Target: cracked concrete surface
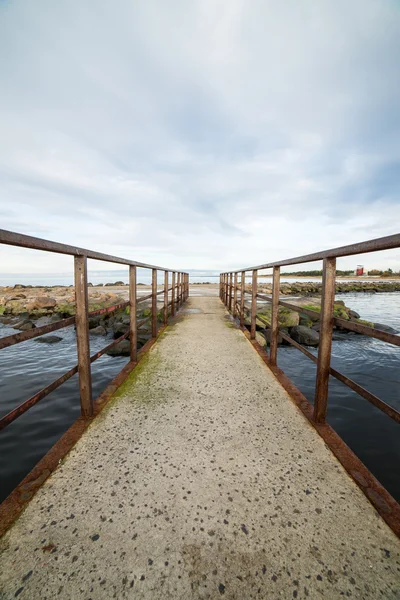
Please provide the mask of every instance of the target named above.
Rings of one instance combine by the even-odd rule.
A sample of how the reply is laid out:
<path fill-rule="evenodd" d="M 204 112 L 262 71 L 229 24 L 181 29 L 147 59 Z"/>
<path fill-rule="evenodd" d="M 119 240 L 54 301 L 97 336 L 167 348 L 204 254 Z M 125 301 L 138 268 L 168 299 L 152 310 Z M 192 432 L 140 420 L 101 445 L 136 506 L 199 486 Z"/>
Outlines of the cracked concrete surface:
<path fill-rule="evenodd" d="M 0 542 L 0 597 L 4 599 L 159 599 L 314 599 L 319 598 L 400 599 L 400 542 L 389 529 L 274 378 L 242 333 L 234 327 L 218 297 L 190 298 L 179 322 L 168 329 L 138 368 L 134 371 L 54 474 L 45 483 L 24 512 Z"/>

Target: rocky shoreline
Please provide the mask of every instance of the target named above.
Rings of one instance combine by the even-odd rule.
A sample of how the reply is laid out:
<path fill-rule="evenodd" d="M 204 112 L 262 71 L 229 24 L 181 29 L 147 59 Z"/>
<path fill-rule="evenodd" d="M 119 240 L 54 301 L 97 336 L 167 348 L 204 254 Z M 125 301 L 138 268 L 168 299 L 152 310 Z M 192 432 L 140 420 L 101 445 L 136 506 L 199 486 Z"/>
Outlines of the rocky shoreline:
<path fill-rule="evenodd" d="M 291 299 L 290 303 L 299 307 L 299 312 L 279 305 L 278 316 L 279 332 L 286 335 L 299 344 L 306 346 L 317 347 L 319 343 L 321 298 L 300 297 Z M 357 312 L 346 306 L 344 301 L 336 300 L 334 304 L 334 316 L 344 320 L 362 324 L 396 335 L 398 331 L 387 325 L 364 320 Z M 262 346 L 270 345 L 271 333 L 271 304 L 266 304 L 257 308 L 257 315 L 256 324 L 258 341 Z M 344 341 L 348 336 L 357 335 L 362 335 L 347 329 L 339 325 L 335 326 L 333 336 L 334 341 Z M 245 310 L 246 314 L 245 323 L 246 327 L 250 329 L 250 307 L 246 305 Z M 280 333 L 278 339 L 278 345 L 291 345 Z M 308 312 L 300 312 L 302 307 Z"/>
<path fill-rule="evenodd" d="M 17 331 L 27 331 L 75 315 L 75 291 L 73 287 L 40 288 L 15 286 L 14 288 L 0 288 L 0 323 Z M 128 332 L 130 316 L 128 308 L 89 318 L 89 332 L 91 336 L 107 336 L 116 339 Z M 118 284 L 117 289 L 100 291 L 90 285 L 88 292 L 89 304 L 89 312 L 98 310 L 126 302 L 128 298 L 128 289 L 121 291 Z M 125 339 L 106 353 L 112 356 L 129 356 L 130 352 L 129 340 Z M 138 330 L 138 347 L 143 346 L 150 337 L 150 320 Z M 33 340 L 38 343 L 56 344 L 63 339 L 62 335 L 51 334 L 38 337 Z M 144 301 L 139 306 L 137 314 L 138 321 L 151 315 L 150 301 Z M 159 311 L 157 317 L 160 323 L 163 319 L 163 313 Z"/>
<path fill-rule="evenodd" d="M 382 281 L 336 281 L 336 293 L 350 293 L 354 292 L 375 293 L 384 293 L 400 291 L 400 282 L 390 281 L 386 282 Z M 322 289 L 322 282 L 298 281 L 292 282 L 281 282 L 280 287 L 280 291 L 281 295 L 293 295 L 310 296 L 321 295 Z M 272 283 L 260 283 L 257 290 L 261 293 L 272 294 Z M 251 292 L 251 286 L 247 284 L 246 289 Z"/>
<path fill-rule="evenodd" d="M 0 323 L 19 331 L 25 331 L 75 315 L 75 289 L 71 286 L 39 287 L 15 285 L 17 286 L 0 288 Z M 279 330 L 299 343 L 308 346 L 319 346 L 319 322 L 321 282 L 297 282 L 281 284 L 281 295 L 296 297 L 290 299 L 290 303 L 316 313 L 315 317 L 309 313 L 297 312 L 281 306 L 279 310 Z M 118 338 L 129 331 L 129 313 L 126 309 L 89 318 L 90 335 Z M 113 285 L 99 286 L 88 286 L 89 312 L 126 302 L 129 296 L 129 287 L 120 281 Z M 339 282 L 337 286 L 337 292 L 366 292 L 371 293 L 400 291 L 400 282 Z M 346 320 L 362 323 L 392 333 L 398 333 L 393 329 L 382 324 L 365 321 L 342 301 L 335 301 L 334 315 Z M 270 305 L 259 306 L 257 317 L 257 328 L 261 343 L 269 345 L 271 312 Z M 124 340 L 108 353 L 113 356 L 129 355 L 129 340 Z M 138 344 L 140 348 L 150 337 L 150 320 L 139 329 Z M 140 304 L 137 316 L 139 320 L 151 315 L 150 299 Z M 64 339 L 59 335 L 48 335 L 36 338 L 35 342 L 54 344 Z M 334 339 L 344 339 L 349 335 L 358 335 L 343 328 L 337 327 L 334 333 Z M 261 284 L 258 289 L 259 293 L 272 294 L 271 284 Z M 151 290 L 150 286 L 142 285 L 141 293 L 146 294 Z M 280 334 L 278 342 L 282 344 L 289 344 Z M 161 309 L 157 316 L 160 323 L 164 320 Z M 246 325 L 249 326 L 249 317 L 247 309 Z"/>

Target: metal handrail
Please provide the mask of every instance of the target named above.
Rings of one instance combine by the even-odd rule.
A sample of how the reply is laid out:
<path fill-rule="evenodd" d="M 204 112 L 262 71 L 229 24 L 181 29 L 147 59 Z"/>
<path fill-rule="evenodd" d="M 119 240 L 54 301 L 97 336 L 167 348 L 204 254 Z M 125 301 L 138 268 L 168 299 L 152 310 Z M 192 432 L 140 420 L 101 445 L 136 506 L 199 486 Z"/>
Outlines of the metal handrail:
<path fill-rule="evenodd" d="M 13 232 L 6 230 L 0 229 L 0 244 L 10 245 L 20 247 L 74 256 L 78 256 L 96 260 L 121 264 L 143 268 L 156 269 L 162 271 L 173 271 L 178 272 L 178 269 L 172 269 L 122 258 L 90 250 L 72 246 L 27 235 Z"/>
<path fill-rule="evenodd" d="M 400 347 L 400 336 L 395 335 L 361 323 L 349 321 L 333 315 L 336 277 L 336 258 L 351 255 L 398 248 L 400 247 L 400 234 L 393 235 L 288 259 L 240 269 L 220 274 L 220 298 L 235 317 L 239 313 L 241 327 L 244 327 L 245 294 L 251 295 L 250 320 L 250 338 L 256 340 L 257 297 L 272 303 L 271 318 L 271 332 L 269 362 L 274 368 L 277 364 L 278 334 L 317 364 L 317 369 L 313 418 L 316 423 L 325 423 L 326 419 L 328 398 L 328 380 L 331 375 L 349 387 L 359 395 L 366 399 L 394 420 L 400 423 L 400 412 L 383 401 L 346 376 L 331 367 L 332 328 L 336 325 Z M 292 304 L 288 302 L 280 300 L 280 267 L 290 265 L 315 261 L 323 259 L 321 312 L 317 313 Z M 297 343 L 284 333 L 279 331 L 278 322 L 278 311 L 279 305 L 316 317 L 320 320 L 320 341 L 317 357 Z M 258 293 L 257 285 L 258 271 L 273 267 L 272 297 Z M 252 280 L 251 291 L 245 289 L 247 271 L 252 271 Z M 238 290 L 240 294 L 240 305 L 237 300 Z M 240 272 L 240 285 L 238 285 L 238 276 Z"/>
<path fill-rule="evenodd" d="M 243 271 L 250 271 L 297 264 L 312 262 L 329 258 L 338 258 L 353 255 L 366 253 L 383 250 L 394 249 L 400 247 L 400 233 L 363 242 L 347 245 L 310 254 L 296 257 L 279 261 L 276 261 L 260 265 L 242 268 L 232 272 L 239 273 Z"/>
<path fill-rule="evenodd" d="M 163 293 L 164 326 L 168 321 L 169 306 L 172 317 L 189 295 L 189 276 L 187 272 L 179 271 L 109 255 L 0 229 L 0 244 L 9 245 L 74 256 L 76 314 L 72 316 L 44 326 L 11 335 L 0 339 L 0 350 L 74 324 L 76 329 L 78 356 L 78 364 L 0 419 L 0 431 L 77 373 L 79 373 L 79 380 L 81 413 L 83 417 L 91 417 L 93 413 L 92 382 L 90 365 L 117 344 L 130 336 L 130 359 L 134 364 L 137 360 L 137 331 L 145 322 L 150 321 L 153 339 L 158 336 L 157 313 L 157 297 Z M 88 304 L 87 258 L 121 264 L 129 266 L 129 301 L 89 312 Z M 89 332 L 89 318 L 123 309 L 130 308 L 129 331 L 90 357 Z M 151 293 L 145 296 L 137 297 L 137 268 L 146 268 L 152 271 Z M 151 299 L 151 314 L 138 322 L 137 318 L 137 307 L 139 303 Z M 159 291 L 157 283 L 157 271 L 164 271 L 164 280 L 163 289 Z M 169 288 L 169 275 L 170 271 L 172 275 L 172 286 Z M 169 303 L 169 294 L 172 290 L 171 300 Z"/>

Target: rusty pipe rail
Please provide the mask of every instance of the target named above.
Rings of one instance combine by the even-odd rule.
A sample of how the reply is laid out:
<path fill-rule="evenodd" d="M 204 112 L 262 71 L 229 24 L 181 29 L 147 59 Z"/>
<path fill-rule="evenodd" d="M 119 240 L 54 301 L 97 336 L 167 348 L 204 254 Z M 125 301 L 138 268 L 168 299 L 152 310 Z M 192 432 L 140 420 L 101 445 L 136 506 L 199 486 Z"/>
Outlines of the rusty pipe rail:
<path fill-rule="evenodd" d="M 335 325 L 396 346 L 400 346 L 400 336 L 392 334 L 364 324 L 335 317 L 333 313 L 335 292 L 336 258 L 341 257 L 391 249 L 400 248 L 400 234 L 393 235 L 288 259 L 244 268 L 220 274 L 220 299 L 234 315 L 239 314 L 240 324 L 243 328 L 246 310 L 245 301 L 246 294 L 251 297 L 251 303 L 247 310 L 250 315 L 250 337 L 255 340 L 257 319 L 257 298 L 271 303 L 271 331 L 269 361 L 272 367 L 277 365 L 278 334 L 317 364 L 313 418 L 315 423 L 325 423 L 328 403 L 328 386 L 329 376 L 333 376 L 379 409 L 395 421 L 400 423 L 400 412 L 383 401 L 357 383 L 331 367 L 332 330 Z M 308 262 L 318 261 L 323 259 L 322 296 L 320 313 L 294 305 L 279 298 L 280 286 L 280 267 Z M 278 313 L 279 305 L 308 315 L 320 319 L 320 341 L 317 357 L 279 330 Z M 259 270 L 273 268 L 272 296 L 258 293 L 257 284 Z M 245 289 L 246 274 L 251 271 L 251 291 Z M 237 298 L 240 291 L 240 305 Z M 240 286 L 237 280 L 240 273 Z"/>
<path fill-rule="evenodd" d="M 311 262 L 332 258 L 337 258 L 359 254 L 367 253 L 384 250 L 400 248 L 400 233 L 363 242 L 348 245 L 297 257 L 250 267 L 242 268 L 232 272 L 239 273 L 245 271 L 259 270 L 271 268 Z"/>
<path fill-rule="evenodd" d="M 79 380 L 81 415 L 85 417 L 92 417 L 93 411 L 91 364 L 117 344 L 130 337 L 130 361 L 137 362 L 137 332 L 147 321 L 151 323 L 152 339 L 158 336 L 157 310 L 158 296 L 163 295 L 163 320 L 165 325 L 186 300 L 189 294 L 189 273 L 109 255 L 93 251 L 0 229 L 0 244 L 15 246 L 73 256 L 74 263 L 76 314 L 68 318 L 43 326 L 9 336 L 0 339 L 0 350 L 75 324 L 78 354 L 78 364 L 18 406 L 0 419 L 0 431 L 77 373 L 79 374 Z M 87 258 L 129 266 L 129 301 L 89 312 L 88 306 Z M 89 330 L 89 318 L 111 313 L 128 307 L 130 311 L 129 331 L 90 357 Z M 137 297 L 137 268 L 150 269 L 152 274 L 152 290 L 149 295 Z M 137 321 L 137 305 L 147 300 L 151 300 L 151 311 L 150 316 Z M 157 279 L 158 270 L 164 273 L 163 289 L 159 290 Z M 170 285 L 169 273 L 172 273 L 172 285 Z M 171 292 L 171 301 L 168 300 Z"/>

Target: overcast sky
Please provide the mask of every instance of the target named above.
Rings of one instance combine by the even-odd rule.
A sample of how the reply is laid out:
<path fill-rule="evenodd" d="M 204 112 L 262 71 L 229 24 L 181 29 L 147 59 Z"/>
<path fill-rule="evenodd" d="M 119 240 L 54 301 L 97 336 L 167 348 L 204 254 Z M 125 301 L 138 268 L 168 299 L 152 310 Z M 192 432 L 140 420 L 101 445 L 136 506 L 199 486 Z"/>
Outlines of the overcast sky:
<path fill-rule="evenodd" d="M 3 228 L 152 263 L 181 268 L 229 269 L 292 256 L 399 232 L 400 215 L 400 3 L 396 0 L 198 0 L 188 2 L 169 0 L 0 0 L 0 220 Z M 63 271 L 71 263 L 59 257 L 2 247 L 0 251 L 0 272 Z M 383 265 L 400 269 L 400 251 L 362 258 L 367 267 Z M 338 267 L 354 266 L 355 259 L 343 259 Z"/>

